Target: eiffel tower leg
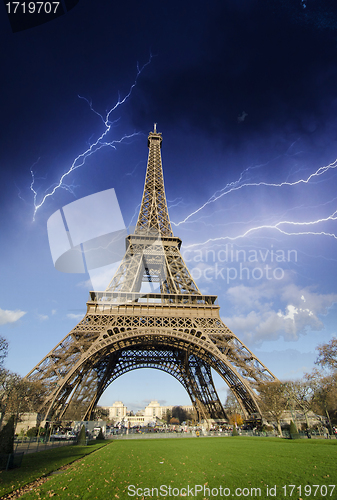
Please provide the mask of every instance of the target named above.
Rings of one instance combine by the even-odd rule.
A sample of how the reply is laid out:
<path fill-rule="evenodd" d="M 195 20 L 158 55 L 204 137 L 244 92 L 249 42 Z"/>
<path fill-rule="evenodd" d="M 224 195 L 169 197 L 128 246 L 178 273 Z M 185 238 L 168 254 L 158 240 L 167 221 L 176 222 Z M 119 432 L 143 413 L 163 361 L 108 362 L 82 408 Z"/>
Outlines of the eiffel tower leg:
<path fill-rule="evenodd" d="M 179 365 L 182 376 L 184 380 L 184 386 L 188 393 L 197 415 L 197 421 L 199 421 L 203 418 L 206 418 L 206 410 L 203 404 L 201 395 L 197 381 L 190 369 L 189 362 L 189 352 L 187 351 L 185 352 L 177 351 L 176 355 Z"/>
<path fill-rule="evenodd" d="M 102 361 L 97 368 L 96 366 L 95 368 L 98 374 L 98 380 L 96 390 L 93 395 L 84 415 L 83 416 L 82 420 L 90 420 L 93 412 L 100 398 L 110 383 L 109 380 L 111 376 L 111 373 L 113 373 L 120 358 L 120 352 L 112 352 L 104 361 L 104 367 Z"/>
<path fill-rule="evenodd" d="M 185 381 L 185 385 L 189 394 L 198 416 L 198 420 L 205 419 L 226 419 L 226 416 L 214 386 L 211 371 L 205 362 L 197 356 L 182 352 L 179 358 L 181 365 L 181 369 L 184 374 Z"/>
<path fill-rule="evenodd" d="M 202 398 L 204 405 L 207 409 L 208 418 L 213 419 L 225 419 L 226 415 L 215 388 L 211 372 L 211 368 L 204 361 L 199 358 L 193 355 L 193 362 L 191 359 L 191 363 L 195 371 L 195 375 L 198 381 L 199 386 L 203 397 Z"/>
<path fill-rule="evenodd" d="M 97 375 L 93 369 L 87 365 L 82 367 L 81 371 L 74 375 L 65 386 L 64 390 L 59 392 L 54 399 L 55 402 L 50 405 L 47 414 L 49 418 L 53 418 L 59 421 L 67 419 L 68 420 L 74 420 L 78 419 L 78 416 L 82 416 L 88 407 L 91 395 L 96 391 L 97 383 Z"/>

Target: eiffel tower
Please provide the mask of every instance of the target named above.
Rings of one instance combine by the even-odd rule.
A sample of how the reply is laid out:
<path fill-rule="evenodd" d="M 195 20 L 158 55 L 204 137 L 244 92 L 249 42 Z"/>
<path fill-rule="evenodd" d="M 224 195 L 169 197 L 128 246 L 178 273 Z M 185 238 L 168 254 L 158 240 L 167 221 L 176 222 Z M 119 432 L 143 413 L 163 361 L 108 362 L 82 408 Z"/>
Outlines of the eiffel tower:
<path fill-rule="evenodd" d="M 157 132 L 155 123 L 154 131 L 149 133 L 148 140 L 149 153 L 144 190 L 139 216 L 134 232 L 126 237 L 126 254 L 105 292 L 91 291 L 86 315 L 60 343 L 25 377 L 30 380 L 41 382 L 45 389 L 43 402 L 38 411 L 43 421 L 89 420 L 102 394 L 112 382 L 125 373 L 140 368 L 155 368 L 168 373 L 177 379 L 187 391 L 200 420 L 225 419 L 226 415 L 213 382 L 212 369 L 220 375 L 234 394 L 242 409 L 246 418 L 253 414 L 261 414 L 257 389 L 260 382 L 276 380 L 274 376 L 259 360 L 230 330 L 221 320 L 216 295 L 202 295 L 185 264 L 180 251 L 182 241 L 173 235 L 166 202 L 161 156 L 162 134 Z"/>

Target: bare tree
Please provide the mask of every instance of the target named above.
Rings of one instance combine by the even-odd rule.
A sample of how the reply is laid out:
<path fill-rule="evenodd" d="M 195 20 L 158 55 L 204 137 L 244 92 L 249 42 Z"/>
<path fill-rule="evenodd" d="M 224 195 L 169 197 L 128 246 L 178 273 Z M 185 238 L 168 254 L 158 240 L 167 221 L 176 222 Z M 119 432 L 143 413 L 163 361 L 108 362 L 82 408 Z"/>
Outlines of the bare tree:
<path fill-rule="evenodd" d="M 8 350 L 8 342 L 2 337 L 0 337 L 0 428 L 6 414 L 14 415 L 16 424 L 19 419 L 21 414 L 24 413 L 36 411 L 42 400 L 43 390 L 41 382 L 32 382 L 22 378 L 17 374 L 3 368 L 4 360 L 6 358 Z"/>
<path fill-rule="evenodd" d="M 291 381 L 285 382 L 285 393 L 289 400 L 295 410 L 298 409 L 304 414 L 306 420 L 307 428 L 309 427 L 308 413 L 313 409 L 314 401 L 314 397 L 315 393 L 312 386 L 309 384 L 307 379 L 305 380 L 301 380 Z"/>
<path fill-rule="evenodd" d="M 282 431 L 280 423 L 283 414 L 287 407 L 287 400 L 285 392 L 286 388 L 285 383 L 277 381 L 273 382 L 266 382 L 259 385 L 258 389 L 261 400 L 261 408 L 264 415 L 268 421 L 272 419 L 276 421 L 279 435 L 282 436 Z"/>
<path fill-rule="evenodd" d="M 97 405 L 95 409 L 92 414 L 92 420 L 107 420 L 109 417 L 109 410 L 100 406 Z"/>
<path fill-rule="evenodd" d="M 14 389 L 15 385 L 19 382 L 20 378 L 19 376 L 5 369 L 0 369 L 0 410 L 1 414 L 0 421 L 0 428 L 3 421 L 5 414 L 9 411 L 11 406 L 9 403 L 9 397 Z"/>
<path fill-rule="evenodd" d="M 328 343 L 319 345 L 316 349 L 319 354 L 317 359 L 315 363 L 323 368 L 328 368 L 333 370 L 337 370 L 337 337 L 333 337 Z"/>
<path fill-rule="evenodd" d="M 3 364 L 8 352 L 8 343 L 5 338 L 1 337 L 0 338 L 0 373 L 3 369 Z"/>
<path fill-rule="evenodd" d="M 225 404 L 224 403 L 224 408 L 229 418 L 232 415 L 238 415 L 243 416 L 243 412 L 241 407 L 232 391 L 230 391 L 227 396 Z"/>
<path fill-rule="evenodd" d="M 310 386 L 313 392 L 313 410 L 321 415 L 325 415 L 328 420 L 330 428 L 332 428 L 331 416 L 337 418 L 337 381 L 334 375 L 325 376 L 317 370 L 313 370 L 313 372 L 306 376 L 307 382 Z"/>
<path fill-rule="evenodd" d="M 3 369 L 0 374 L 0 404 L 1 418 L 0 422 L 2 423 L 3 419 L 6 414 L 15 415 L 15 422 L 17 422 L 23 413 L 36 412 L 42 401 L 43 395 L 43 388 L 41 382 L 32 382 L 22 378 L 18 375 L 7 370 Z"/>

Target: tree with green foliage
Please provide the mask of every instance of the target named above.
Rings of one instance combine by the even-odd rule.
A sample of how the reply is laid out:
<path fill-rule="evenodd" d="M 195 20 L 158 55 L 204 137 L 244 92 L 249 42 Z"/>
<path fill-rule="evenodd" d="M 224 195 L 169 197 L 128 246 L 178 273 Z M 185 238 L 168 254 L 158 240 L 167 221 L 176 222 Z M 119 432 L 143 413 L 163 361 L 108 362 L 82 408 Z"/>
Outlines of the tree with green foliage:
<path fill-rule="evenodd" d="M 35 437 L 37 436 L 39 431 L 39 427 L 33 427 L 29 429 L 28 429 L 26 433 L 27 437 Z"/>
<path fill-rule="evenodd" d="M 15 421 L 15 417 L 13 414 L 0 432 L 0 453 L 9 454 L 13 453 L 14 445 L 14 439 Z"/>
<path fill-rule="evenodd" d="M 80 432 L 78 436 L 77 443 L 78 445 L 82 446 L 86 445 L 86 434 L 85 427 L 86 426 L 82 425 Z"/>
<path fill-rule="evenodd" d="M 177 418 L 180 424 L 184 421 L 188 420 L 188 413 L 180 406 L 174 406 L 172 410 L 172 417 Z"/>
<path fill-rule="evenodd" d="M 172 414 L 171 410 L 168 409 L 163 417 L 163 419 L 167 422 L 165 423 L 169 424 L 171 417 L 172 419 Z"/>

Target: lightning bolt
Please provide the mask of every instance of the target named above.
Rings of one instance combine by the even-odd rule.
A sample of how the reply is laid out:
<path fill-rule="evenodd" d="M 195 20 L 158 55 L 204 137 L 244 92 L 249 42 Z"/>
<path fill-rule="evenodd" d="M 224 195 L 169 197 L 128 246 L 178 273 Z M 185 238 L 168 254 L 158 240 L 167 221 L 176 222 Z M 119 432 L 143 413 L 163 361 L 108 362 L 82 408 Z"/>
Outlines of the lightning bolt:
<path fill-rule="evenodd" d="M 295 186 L 301 184 L 307 184 L 314 179 L 318 178 L 330 170 L 337 168 L 337 159 L 328 165 L 320 167 L 306 178 L 291 182 L 289 181 L 284 181 L 280 183 L 269 183 L 264 181 L 258 182 L 247 182 L 241 183 L 244 176 L 252 167 L 249 167 L 242 172 L 237 180 L 227 184 L 224 188 L 215 192 L 206 202 L 197 209 L 191 213 L 181 221 L 177 223 L 172 222 L 173 225 L 178 226 L 185 223 L 195 215 L 205 208 L 208 205 L 213 203 L 224 196 L 241 189 L 245 187 L 254 187 L 263 186 L 272 187 Z"/>
<path fill-rule="evenodd" d="M 178 206 L 183 205 L 183 200 L 180 196 L 179 198 L 175 198 L 174 200 L 167 200 L 169 210 L 174 207 Z"/>
<path fill-rule="evenodd" d="M 233 221 L 218 223 L 212 223 L 205 220 L 206 219 L 214 219 L 216 215 L 222 212 L 230 211 L 240 206 L 240 204 L 234 204 L 231 208 L 219 210 L 215 211 L 208 215 L 201 216 L 193 221 L 186 222 L 190 224 L 198 223 L 202 224 L 206 227 L 210 227 L 215 228 L 232 226 L 233 224 L 238 225 L 250 225 L 259 222 L 263 222 L 257 216 L 249 220 L 237 221 L 233 222 Z M 296 210 L 309 209 L 314 209 L 321 208 L 336 202 L 337 197 L 334 197 L 333 199 L 317 205 L 313 205 L 309 206 L 302 204 L 298 206 L 292 207 L 281 213 L 283 214 L 275 214 L 270 216 L 269 219 L 275 219 L 275 217 L 283 217 L 290 212 L 294 212 Z M 195 232 L 199 232 L 200 230 L 196 228 Z M 289 225 L 293 223 L 289 221 Z M 275 228 L 274 224 L 273 226 L 268 226 Z M 260 227 L 266 227 L 264 225 Z"/>
<path fill-rule="evenodd" d="M 324 236 L 330 238 L 337 239 L 337 235 L 333 232 L 314 229 L 319 224 L 336 221 L 337 217 L 337 210 L 332 209 L 330 214 L 317 219 L 304 221 L 297 221 L 286 219 L 282 219 L 277 222 L 258 225 L 252 227 L 237 236 L 221 236 L 208 239 L 202 242 L 184 246 L 190 248 L 226 240 L 229 241 L 235 241 L 249 236 L 253 233 L 263 230 L 273 230 L 287 236 L 300 236 L 305 235 Z M 190 214 L 182 221 L 173 224 L 177 226 L 184 223 L 190 223 L 201 222 L 208 226 L 214 227 L 214 225 L 207 223 L 201 220 L 209 216 L 202 216 L 194 220 L 190 220 L 192 216 L 196 214 L 209 204 L 214 202 L 223 196 L 231 192 L 239 190 L 244 187 L 257 186 L 280 187 L 312 183 L 316 178 L 316 183 L 324 180 L 319 178 L 329 171 L 336 169 L 337 165 L 337 159 L 329 164 L 321 167 L 306 177 L 293 181 L 284 181 L 280 183 L 269 183 L 264 181 L 258 182 L 248 182 L 240 183 L 251 167 L 243 171 L 240 175 L 238 180 L 228 184 L 221 190 L 216 192 L 209 200 L 196 210 Z M 336 197 L 331 200 L 311 208 L 316 208 L 332 204 L 336 201 Z M 292 207 L 283 213 L 283 218 L 286 213 L 303 207 L 303 205 L 296 207 Z M 254 220 L 250 221 L 238 222 L 234 224 L 251 224 Z M 233 223 L 220 224 L 223 225 L 229 225 Z"/>
<path fill-rule="evenodd" d="M 265 229 L 271 229 L 276 230 L 282 234 L 287 236 L 310 235 L 319 235 L 324 236 L 331 237 L 337 240 L 337 235 L 324 231 L 304 231 L 290 232 L 285 230 L 280 227 L 283 226 L 313 226 L 320 223 L 324 222 L 333 221 L 337 220 L 337 210 L 330 215 L 324 218 L 319 219 L 312 221 L 301 222 L 287 221 L 280 221 L 273 225 L 263 225 L 254 227 L 249 229 L 243 233 L 237 236 L 232 237 L 228 236 L 223 236 L 214 238 L 210 238 L 202 243 L 197 243 L 185 246 L 185 248 L 191 248 L 197 246 L 201 246 L 211 242 L 213 243 L 219 241 L 227 240 L 234 241 L 239 239 L 244 238 L 254 232 L 259 231 Z"/>
<path fill-rule="evenodd" d="M 137 219 L 137 218 L 141 204 L 140 202 L 136 207 L 133 215 L 130 221 L 129 226 L 130 227 L 131 227 L 134 220 Z"/>
<path fill-rule="evenodd" d="M 35 221 L 36 213 L 44 204 L 49 197 L 53 196 L 58 189 L 65 189 L 73 193 L 72 187 L 64 183 L 67 176 L 77 169 L 81 167 L 85 164 L 87 158 L 94 154 L 102 148 L 109 147 L 116 149 L 117 145 L 125 141 L 141 134 L 140 132 L 135 132 L 129 135 L 125 135 L 121 138 L 110 141 L 107 137 L 112 127 L 118 120 L 111 121 L 111 115 L 130 98 L 133 90 L 136 87 L 139 76 L 150 63 L 152 59 L 152 55 L 151 54 L 149 60 L 140 68 L 137 62 L 137 72 L 134 83 L 131 86 L 128 93 L 121 99 L 120 95 L 115 105 L 104 116 L 92 108 L 92 102 L 81 96 L 77 96 L 81 99 L 84 99 L 89 105 L 91 110 L 101 118 L 105 129 L 101 135 L 83 152 L 76 157 L 67 171 L 60 177 L 59 181 L 49 188 L 47 189 L 47 193 L 42 197 L 41 201 L 37 201 L 38 194 L 34 186 L 35 182 L 35 173 L 31 167 L 31 172 L 32 180 L 30 185 L 30 189 L 33 194 L 34 210 L 33 217 L 33 221 Z"/>

